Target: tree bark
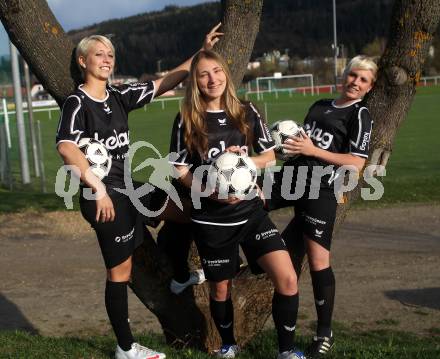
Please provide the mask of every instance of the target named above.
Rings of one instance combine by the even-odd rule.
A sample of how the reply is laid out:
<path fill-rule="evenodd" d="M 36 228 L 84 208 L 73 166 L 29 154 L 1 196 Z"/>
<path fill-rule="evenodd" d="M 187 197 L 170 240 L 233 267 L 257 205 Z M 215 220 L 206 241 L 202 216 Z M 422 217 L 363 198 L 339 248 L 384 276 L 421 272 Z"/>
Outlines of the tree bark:
<path fill-rule="evenodd" d="M 226 60 L 230 68 L 235 86 L 238 88 L 241 83 L 249 61 L 259 29 L 260 19 L 262 12 L 263 0 L 221 0 L 223 14 L 221 31 L 225 33 L 224 38 L 218 45 L 216 49 Z"/>
<path fill-rule="evenodd" d="M 76 65 L 73 54 L 74 46 L 67 36 L 48 6 L 46 0 L 0 0 L 0 18 L 12 42 L 17 48 L 33 72 L 41 82 L 45 89 L 52 95 L 60 106 L 64 100 L 75 89 L 75 83 L 80 81 L 80 73 Z"/>
<path fill-rule="evenodd" d="M 385 168 L 391 154 L 395 137 L 400 126 L 406 117 L 416 92 L 416 86 L 420 78 L 425 60 L 435 32 L 438 26 L 440 18 L 440 0 L 425 0 L 421 1 L 407 0 L 397 0 L 393 8 L 389 36 L 386 48 L 379 62 L 379 72 L 377 81 L 372 91 L 366 99 L 366 103 L 374 123 L 370 146 L 370 153 L 367 165 L 379 165 Z M 355 189 L 344 196 L 344 203 L 339 205 L 335 229 L 336 232 L 343 222 L 352 203 L 360 197 L 362 187 L 368 187 L 362 177 Z"/>

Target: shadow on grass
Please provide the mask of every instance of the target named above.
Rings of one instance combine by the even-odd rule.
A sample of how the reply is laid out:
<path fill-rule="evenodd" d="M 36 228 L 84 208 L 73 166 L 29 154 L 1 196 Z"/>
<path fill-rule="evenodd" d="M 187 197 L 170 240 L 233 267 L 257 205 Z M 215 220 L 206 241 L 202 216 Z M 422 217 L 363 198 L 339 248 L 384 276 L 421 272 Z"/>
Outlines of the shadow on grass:
<path fill-rule="evenodd" d="M 402 290 L 397 290 L 385 291 L 385 295 L 390 299 L 397 300 L 406 305 L 424 307 L 433 309 L 440 310 L 440 287 L 435 288 L 410 289 Z"/>

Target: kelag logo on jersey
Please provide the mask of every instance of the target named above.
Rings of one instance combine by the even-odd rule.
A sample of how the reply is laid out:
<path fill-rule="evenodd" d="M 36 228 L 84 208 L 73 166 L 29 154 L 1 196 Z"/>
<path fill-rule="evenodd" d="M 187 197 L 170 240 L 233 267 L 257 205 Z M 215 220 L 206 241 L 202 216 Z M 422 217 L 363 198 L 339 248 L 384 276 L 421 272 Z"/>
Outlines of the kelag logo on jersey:
<path fill-rule="evenodd" d="M 363 152 L 365 150 L 368 143 L 369 143 L 370 137 L 370 132 L 364 132 L 362 143 L 360 147 L 360 148 Z"/>
<path fill-rule="evenodd" d="M 310 138 L 315 140 L 318 146 L 324 149 L 328 149 L 330 146 L 332 142 L 334 136 L 333 135 L 329 133 L 324 131 L 316 126 L 316 121 L 313 121 L 312 125 L 311 127 L 308 123 L 304 125 L 304 129 L 306 133 Z"/>
<path fill-rule="evenodd" d="M 99 139 L 99 136 L 97 132 L 95 132 L 94 137 L 94 139 L 104 144 L 108 150 L 114 150 L 114 149 L 123 147 L 129 145 L 129 131 L 118 134 L 116 130 L 113 130 L 113 131 L 115 135 L 113 136 L 108 137 L 105 139 Z"/>
<path fill-rule="evenodd" d="M 212 162 L 215 158 L 226 150 L 226 146 L 225 141 L 220 141 L 219 143 L 220 147 L 213 147 L 209 149 L 207 154 L 208 160 L 208 162 Z M 247 155 L 248 153 L 248 146 L 241 146 L 240 149 L 244 151 Z"/>

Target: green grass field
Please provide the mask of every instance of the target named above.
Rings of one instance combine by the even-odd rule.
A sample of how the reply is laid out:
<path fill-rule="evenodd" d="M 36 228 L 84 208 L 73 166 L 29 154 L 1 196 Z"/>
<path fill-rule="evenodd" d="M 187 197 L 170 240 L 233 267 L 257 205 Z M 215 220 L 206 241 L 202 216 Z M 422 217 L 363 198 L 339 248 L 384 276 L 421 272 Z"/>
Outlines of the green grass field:
<path fill-rule="evenodd" d="M 440 342 L 439 337 L 433 334 L 425 337 L 419 337 L 408 334 L 382 330 L 362 333 L 350 331 L 339 327 L 336 333 L 337 341 L 328 358 L 333 359 L 349 358 L 354 359 L 430 359 L 439 358 Z M 114 336 L 89 337 L 77 338 L 79 337 L 57 338 L 43 337 L 22 332 L 0 332 L 0 358 L 65 359 L 104 359 L 113 357 L 115 342 Z M 176 349 L 166 345 L 163 341 L 163 337 L 155 334 L 141 334 L 136 336 L 137 340 L 144 345 L 166 353 L 168 359 L 208 359 L 213 357 L 193 348 Z M 276 336 L 275 331 L 268 330 L 259 334 L 252 342 L 248 344 L 240 354 L 240 359 L 268 359 L 276 357 Z M 304 350 L 311 338 L 298 335 L 298 348 Z"/>
<path fill-rule="evenodd" d="M 419 88 L 408 117 L 399 131 L 394 146 L 394 151 L 387 168 L 387 175 L 384 179 L 385 193 L 381 200 L 367 205 L 373 206 L 387 204 L 422 202 L 440 202 L 440 157 L 435 150 L 440 127 L 438 116 L 440 112 L 440 87 Z M 432 332 L 423 336 L 418 336 L 390 331 L 378 331 L 360 332 L 351 330 L 338 325 L 335 329 L 337 344 L 330 358 L 383 359 L 419 358 L 424 359 L 440 358 L 439 354 L 440 350 L 439 329 L 434 328 Z M 52 112 L 52 119 L 44 112 L 40 112 L 35 115 L 41 123 L 47 181 L 46 186 L 50 193 L 42 195 L 37 179 L 29 186 L 20 185 L 20 179 L 15 122 L 11 121 L 11 127 L 14 147 L 11 154 L 14 175 L 13 192 L 0 187 L 0 213 L 15 211 L 31 208 L 46 210 L 62 209 L 64 205 L 61 199 L 54 194 L 54 180 L 61 163 L 55 148 L 55 135 L 59 113 Z M 35 359 L 66 358 L 110 358 L 113 352 L 115 343 L 113 336 L 54 338 L 32 335 L 22 332 L 0 332 L 0 358 L 31 358 Z M 171 126 L 178 108 L 178 101 L 168 101 L 164 110 L 159 102 L 132 113 L 130 117 L 131 141 L 144 140 L 149 141 L 155 145 L 163 155 L 167 153 Z M 280 95 L 278 100 L 271 96 L 265 96 L 264 100 L 257 103 L 263 113 L 267 111 L 268 121 L 272 122 L 285 118 L 292 118 L 301 122 L 308 108 L 318 97 L 295 95 L 291 98 L 287 95 Z M 275 357 L 276 340 L 274 331 L 265 331 L 246 347 L 240 358 L 247 359 L 265 359 Z M 142 334 L 138 336 L 140 343 L 165 351 L 168 358 L 183 358 L 206 359 L 211 356 L 193 349 L 176 350 L 166 345 L 161 336 Z M 298 339 L 300 348 L 304 349 L 310 338 L 299 335 Z M 148 180 L 148 171 L 135 175 L 138 180 Z"/>
<path fill-rule="evenodd" d="M 393 153 L 387 167 L 387 175 L 383 179 L 385 190 L 383 198 L 367 205 L 377 205 L 412 202 L 440 202 L 440 157 L 434 149 L 438 142 L 437 137 L 440 132 L 440 123 L 437 118 L 440 111 L 440 86 L 436 87 L 419 88 L 408 116 L 399 131 L 395 141 Z M 13 192 L 0 188 L 0 213 L 31 207 L 48 209 L 63 208 L 62 200 L 53 196 L 56 173 L 62 164 L 55 149 L 55 134 L 58 122 L 59 111 L 52 111 L 50 120 L 47 112 L 39 112 L 34 115 L 41 123 L 45 170 L 47 178 L 46 183 L 49 195 L 40 195 L 40 182 L 35 178 L 30 186 L 21 186 L 18 157 L 16 125 L 14 119 L 10 120 L 11 133 L 14 146 L 10 155 L 14 175 Z M 161 103 L 157 102 L 130 114 L 130 135 L 132 141 L 145 140 L 155 145 L 164 156 L 168 152 L 169 138 L 172 124 L 178 109 L 178 101 L 167 101 L 164 110 Z M 319 98 L 328 97 L 328 95 L 315 96 L 295 94 L 291 97 L 287 94 L 280 94 L 277 100 L 274 95 L 265 95 L 262 101 L 251 98 L 268 118 L 269 123 L 282 119 L 291 118 L 301 122 L 311 104 Z M 150 173 L 146 170 L 135 175 L 136 179 L 146 181 Z M 152 154 L 143 150 L 135 161 Z M 29 150 L 29 160 L 33 159 Z"/>

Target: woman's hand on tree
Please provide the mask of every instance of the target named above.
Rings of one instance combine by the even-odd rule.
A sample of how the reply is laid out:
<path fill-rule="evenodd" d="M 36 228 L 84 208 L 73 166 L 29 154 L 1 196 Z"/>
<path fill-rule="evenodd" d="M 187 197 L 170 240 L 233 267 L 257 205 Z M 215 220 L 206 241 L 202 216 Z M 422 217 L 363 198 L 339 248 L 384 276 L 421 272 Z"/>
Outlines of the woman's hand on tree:
<path fill-rule="evenodd" d="M 211 30 L 205 37 L 202 48 L 204 50 L 212 50 L 214 46 L 219 40 L 220 38 L 223 34 L 222 32 L 217 32 L 218 28 L 221 26 L 221 22 L 211 29 Z"/>

